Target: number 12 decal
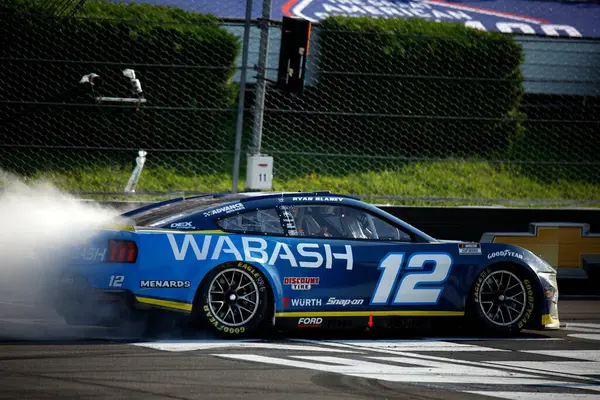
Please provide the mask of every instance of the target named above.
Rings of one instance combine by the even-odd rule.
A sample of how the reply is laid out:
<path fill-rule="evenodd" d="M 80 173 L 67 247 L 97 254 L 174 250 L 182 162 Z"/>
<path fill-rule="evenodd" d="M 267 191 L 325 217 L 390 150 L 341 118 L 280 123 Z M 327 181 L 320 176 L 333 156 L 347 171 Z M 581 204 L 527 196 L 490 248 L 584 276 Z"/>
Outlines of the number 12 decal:
<path fill-rule="evenodd" d="M 122 287 L 123 282 L 125 277 L 120 275 L 112 275 L 110 276 L 109 287 Z"/>
<path fill-rule="evenodd" d="M 420 287 L 423 283 L 440 284 L 446 281 L 450 273 L 453 261 L 450 255 L 446 253 L 414 253 L 408 260 L 404 267 L 405 271 L 394 297 L 392 305 L 406 304 L 421 305 L 437 304 L 443 291 L 443 287 L 437 286 Z M 402 267 L 404 259 L 404 253 L 390 253 L 379 263 L 378 270 L 383 270 L 370 303 L 372 305 L 387 305 Z M 434 263 L 433 271 L 425 272 L 418 272 L 424 268 L 426 263 Z"/>

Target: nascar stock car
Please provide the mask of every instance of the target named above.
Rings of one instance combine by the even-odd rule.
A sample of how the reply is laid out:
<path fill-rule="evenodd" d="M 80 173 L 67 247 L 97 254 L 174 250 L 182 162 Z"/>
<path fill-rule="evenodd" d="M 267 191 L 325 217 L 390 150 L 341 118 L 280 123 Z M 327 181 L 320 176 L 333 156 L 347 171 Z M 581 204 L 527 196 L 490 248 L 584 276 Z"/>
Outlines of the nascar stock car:
<path fill-rule="evenodd" d="M 548 263 L 523 248 L 499 243 L 474 243 L 435 239 L 381 209 L 352 197 L 325 192 L 295 193 L 248 193 L 201 196 L 155 203 L 120 215 L 117 220 L 80 235 L 60 280 L 61 287 L 56 292 L 55 309 L 70 324 L 118 324 L 120 320 L 158 310 L 185 312 L 193 320 L 225 336 L 255 335 L 273 327 L 287 330 L 291 328 L 388 327 L 403 319 L 422 320 L 442 317 L 457 318 L 497 334 L 513 334 L 526 327 L 533 329 L 559 327 L 557 303 L 558 295 L 556 272 Z"/>

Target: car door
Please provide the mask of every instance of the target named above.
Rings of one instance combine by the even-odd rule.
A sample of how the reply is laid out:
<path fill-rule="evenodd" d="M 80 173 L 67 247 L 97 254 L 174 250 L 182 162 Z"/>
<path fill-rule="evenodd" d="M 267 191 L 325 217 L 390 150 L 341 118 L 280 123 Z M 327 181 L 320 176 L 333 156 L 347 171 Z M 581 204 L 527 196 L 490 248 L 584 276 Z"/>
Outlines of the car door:
<path fill-rule="evenodd" d="M 444 250 L 445 246 L 433 244 L 416 242 L 413 235 L 385 220 L 362 209 L 346 206 L 321 204 L 281 206 L 284 225 L 288 231 L 289 244 L 298 251 L 300 257 L 310 249 L 313 255 L 320 254 L 312 265 L 305 264 L 306 269 L 313 267 L 314 274 L 308 274 L 304 267 L 295 270 L 297 276 L 284 276 L 284 304 L 291 311 L 318 309 L 343 315 L 370 311 L 393 312 L 402 315 L 401 311 L 408 315 L 428 314 L 434 311 L 455 311 L 461 309 L 461 302 L 452 278 L 453 257 Z M 293 286 L 304 282 L 309 286 Z M 286 281 L 292 285 L 285 285 Z"/>

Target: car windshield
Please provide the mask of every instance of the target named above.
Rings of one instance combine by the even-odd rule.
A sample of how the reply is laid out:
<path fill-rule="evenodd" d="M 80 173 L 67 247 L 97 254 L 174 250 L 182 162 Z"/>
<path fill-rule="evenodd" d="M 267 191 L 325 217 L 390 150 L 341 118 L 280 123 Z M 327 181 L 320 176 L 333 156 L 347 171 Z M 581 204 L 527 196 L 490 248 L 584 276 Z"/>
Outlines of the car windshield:
<path fill-rule="evenodd" d="M 137 226 L 154 226 L 161 225 L 171 219 L 177 219 L 185 217 L 187 215 L 196 213 L 214 206 L 238 200 L 245 196 L 240 195 L 227 195 L 222 197 L 206 196 L 188 199 L 183 201 L 165 204 L 157 207 L 142 211 L 126 217 L 126 223 Z"/>

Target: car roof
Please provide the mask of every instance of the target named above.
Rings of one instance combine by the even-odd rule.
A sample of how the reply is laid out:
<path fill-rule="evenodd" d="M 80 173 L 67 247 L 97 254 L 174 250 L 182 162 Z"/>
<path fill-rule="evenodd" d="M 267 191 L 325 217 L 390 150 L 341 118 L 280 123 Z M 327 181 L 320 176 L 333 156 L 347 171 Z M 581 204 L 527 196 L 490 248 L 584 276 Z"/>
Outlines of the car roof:
<path fill-rule="evenodd" d="M 363 202 L 359 198 L 347 195 L 335 194 L 328 191 L 316 191 L 312 192 L 265 192 L 219 193 L 186 198 L 182 197 L 148 205 L 121 215 L 119 219 L 125 217 L 132 226 L 160 226 L 196 214 L 203 213 L 208 224 L 226 214 L 228 206 L 240 204 L 246 209 L 268 207 L 280 205 L 313 204 L 343 204 L 361 208 L 392 221 L 420 237 L 433 242 L 435 239 L 411 225 L 373 205 Z M 216 213 L 208 212 L 215 209 Z"/>
<path fill-rule="evenodd" d="M 330 191 L 325 191 L 303 192 L 299 191 L 297 192 L 250 192 L 240 193 L 243 197 L 239 198 L 241 202 L 244 202 L 252 200 L 257 200 L 275 198 L 284 197 L 282 198 L 297 197 L 331 197 L 346 198 L 355 200 L 359 200 L 359 198 L 347 195 L 335 194 Z"/>
<path fill-rule="evenodd" d="M 151 204 L 125 213 L 120 216 L 122 218 L 128 218 L 134 225 L 143 226 L 155 221 L 160 220 L 169 216 L 175 216 L 182 213 L 194 213 L 199 212 L 224 205 L 229 203 L 238 202 L 244 203 L 258 201 L 266 201 L 281 198 L 288 200 L 294 197 L 309 197 L 313 200 L 322 201 L 328 201 L 331 197 L 358 200 L 358 198 L 345 195 L 331 194 L 331 191 L 317 191 L 313 192 L 246 192 L 231 194 L 233 193 L 217 193 L 186 198 L 182 197 L 171 199 L 161 202 Z"/>

